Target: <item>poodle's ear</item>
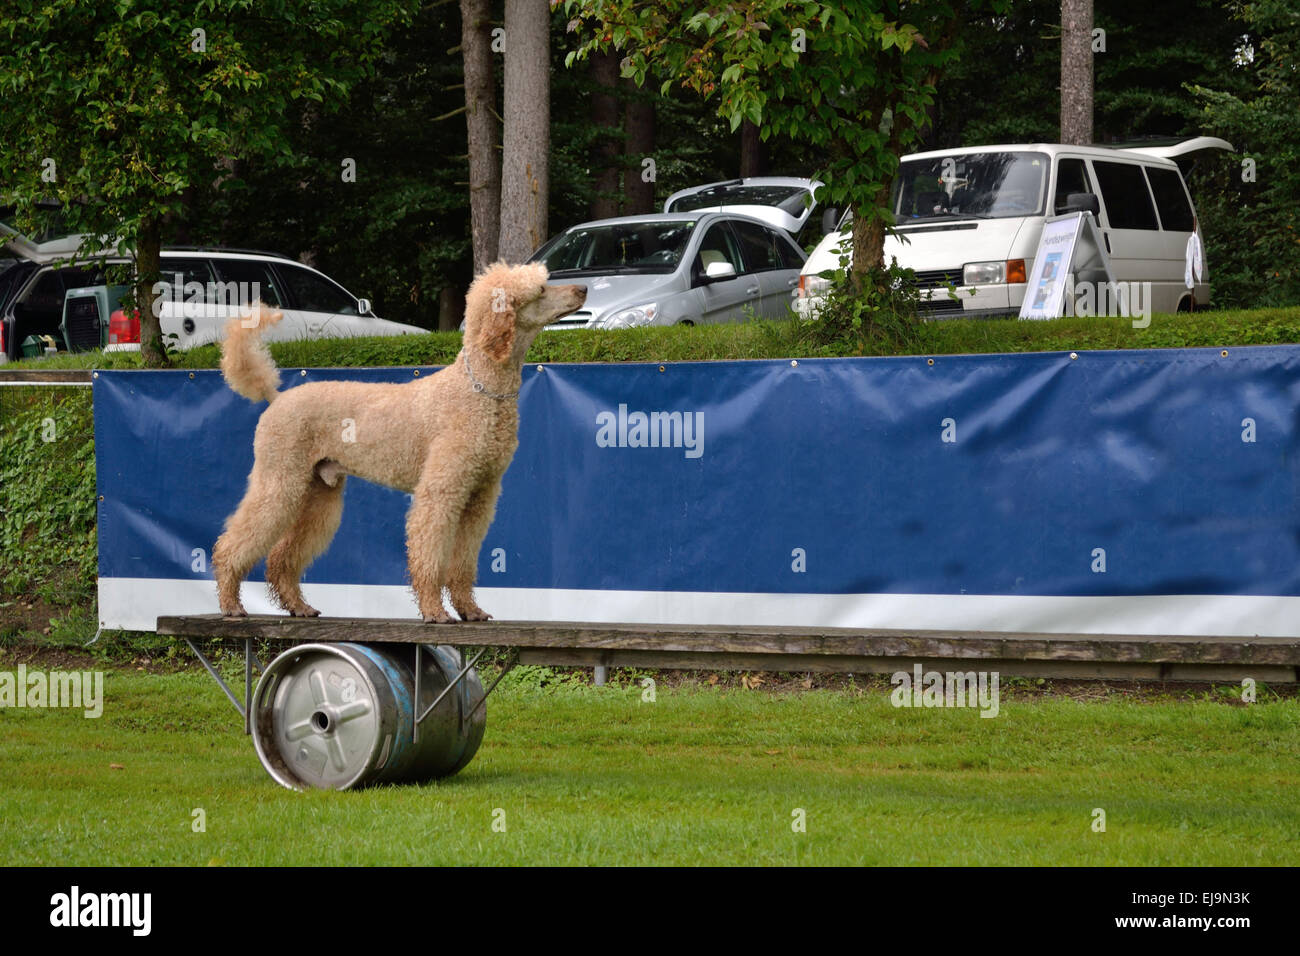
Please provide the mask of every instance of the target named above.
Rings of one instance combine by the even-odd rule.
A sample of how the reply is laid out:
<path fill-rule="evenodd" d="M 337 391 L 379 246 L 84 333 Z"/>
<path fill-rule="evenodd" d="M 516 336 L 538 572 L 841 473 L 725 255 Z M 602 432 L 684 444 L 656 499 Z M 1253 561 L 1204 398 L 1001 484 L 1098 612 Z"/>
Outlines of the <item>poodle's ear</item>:
<path fill-rule="evenodd" d="M 489 295 L 486 309 L 480 320 L 479 346 L 493 361 L 504 362 L 509 359 L 513 348 L 516 326 L 516 305 L 511 289 L 503 285 L 493 285 L 488 289 Z"/>

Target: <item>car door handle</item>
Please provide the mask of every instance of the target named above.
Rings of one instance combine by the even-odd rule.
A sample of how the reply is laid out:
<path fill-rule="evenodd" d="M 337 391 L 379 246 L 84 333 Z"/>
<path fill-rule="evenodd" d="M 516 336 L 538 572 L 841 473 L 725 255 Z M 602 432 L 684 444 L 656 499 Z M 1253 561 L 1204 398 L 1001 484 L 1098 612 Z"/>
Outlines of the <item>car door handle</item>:
<path fill-rule="evenodd" d="M 1111 255 L 1111 248 L 1109 240 L 1109 233 L 1103 233 L 1103 236 L 1106 248 L 1107 253 Z"/>
<path fill-rule="evenodd" d="M 788 288 L 793 288 L 797 287 L 798 283 L 798 278 L 789 279 L 786 284 Z"/>
<path fill-rule="evenodd" d="M 746 293 L 750 295 L 757 294 L 760 290 L 760 286 L 754 286 L 746 289 Z"/>

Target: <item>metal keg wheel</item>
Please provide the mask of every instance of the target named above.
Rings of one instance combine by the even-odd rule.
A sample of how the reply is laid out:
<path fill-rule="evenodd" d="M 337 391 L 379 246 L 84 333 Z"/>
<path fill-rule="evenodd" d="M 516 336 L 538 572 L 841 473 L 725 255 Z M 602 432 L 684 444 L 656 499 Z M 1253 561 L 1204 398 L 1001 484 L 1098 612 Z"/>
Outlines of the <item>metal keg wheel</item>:
<path fill-rule="evenodd" d="M 251 730 L 257 754 L 271 777 L 288 789 L 346 789 L 382 783 L 422 780 L 453 774 L 467 764 L 477 750 L 485 725 L 485 702 L 478 676 L 471 668 L 415 729 L 417 714 L 426 711 L 435 694 L 443 692 L 460 671 L 458 654 L 449 647 L 424 648 L 337 643 L 297 645 L 278 656 L 265 670 L 254 691 Z M 417 657 L 422 665 L 420 710 L 414 698 L 414 668 Z"/>

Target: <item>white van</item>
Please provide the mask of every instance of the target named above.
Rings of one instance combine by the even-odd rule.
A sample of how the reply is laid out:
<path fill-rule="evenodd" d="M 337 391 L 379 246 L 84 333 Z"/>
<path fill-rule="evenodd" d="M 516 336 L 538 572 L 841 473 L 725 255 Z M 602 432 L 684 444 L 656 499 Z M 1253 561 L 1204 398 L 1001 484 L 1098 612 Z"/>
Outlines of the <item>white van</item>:
<path fill-rule="evenodd" d="M 1213 137 L 1199 137 L 1174 146 L 1114 148 L 1046 144 L 986 146 L 918 153 L 902 157 L 891 199 L 897 230 L 885 239 L 884 258 L 914 270 L 921 288 L 921 314 L 936 318 L 1005 316 L 1019 314 L 1045 218 L 1083 210 L 1094 212 L 1116 282 L 1151 282 L 1151 312 L 1172 312 L 1188 308 L 1192 292 L 1184 285 L 1186 245 L 1196 223 L 1194 206 L 1174 158 L 1207 149 L 1232 149 L 1229 143 Z M 850 216 L 845 216 L 836 232 L 827 235 L 809 257 L 801 273 L 794 309 L 804 316 L 815 314 L 831 283 L 818 274 L 840 268 L 841 249 L 851 251 Z M 1201 280 L 1194 289 L 1198 308 L 1210 302 L 1210 283 Z M 959 290 L 955 300 L 948 292 L 949 283 Z"/>

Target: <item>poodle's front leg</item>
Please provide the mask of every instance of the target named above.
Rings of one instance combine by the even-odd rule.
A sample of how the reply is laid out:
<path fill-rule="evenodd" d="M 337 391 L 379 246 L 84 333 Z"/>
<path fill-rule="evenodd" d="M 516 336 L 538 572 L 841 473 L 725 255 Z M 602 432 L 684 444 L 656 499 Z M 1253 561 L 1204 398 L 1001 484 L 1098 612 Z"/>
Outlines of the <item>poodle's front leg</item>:
<path fill-rule="evenodd" d="M 440 473 L 425 474 L 417 486 L 407 520 L 408 569 L 420 612 L 426 623 L 451 623 L 455 621 L 444 608 L 442 590 L 449 578 L 452 553 L 458 521 L 467 497 L 466 482 L 457 475 Z"/>
<path fill-rule="evenodd" d="M 451 603 L 463 621 L 484 621 L 492 619 L 475 601 L 473 593 L 479 555 L 483 540 L 492 521 L 500 489 L 500 479 L 496 478 L 478 489 L 471 495 L 461 516 L 455 539 L 448 587 Z"/>

